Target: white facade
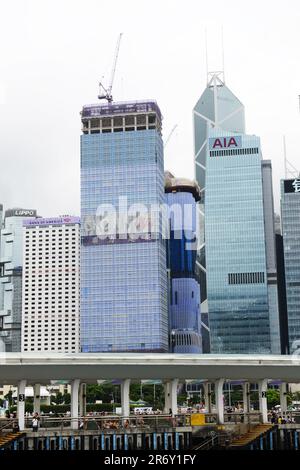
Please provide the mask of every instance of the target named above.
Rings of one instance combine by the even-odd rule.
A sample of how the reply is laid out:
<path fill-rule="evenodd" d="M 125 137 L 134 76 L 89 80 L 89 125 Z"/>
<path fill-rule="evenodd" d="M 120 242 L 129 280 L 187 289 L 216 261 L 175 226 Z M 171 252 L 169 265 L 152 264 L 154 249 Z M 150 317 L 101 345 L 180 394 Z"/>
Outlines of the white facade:
<path fill-rule="evenodd" d="M 79 217 L 62 217 L 51 219 L 38 219 L 27 222 L 24 228 L 23 287 L 22 304 L 22 352 L 29 351 L 79 353 L 80 337 L 79 315 L 80 309 L 80 222 Z"/>
<path fill-rule="evenodd" d="M 2 218 L 0 213 L 0 351 L 5 352 L 21 352 L 21 316 L 22 306 L 21 302 L 22 288 L 23 242 L 23 221 L 27 218 L 36 216 L 36 210 L 15 208 L 7 210 L 2 224 L 1 220 Z M 2 213 L 2 205 L 0 211 Z"/>

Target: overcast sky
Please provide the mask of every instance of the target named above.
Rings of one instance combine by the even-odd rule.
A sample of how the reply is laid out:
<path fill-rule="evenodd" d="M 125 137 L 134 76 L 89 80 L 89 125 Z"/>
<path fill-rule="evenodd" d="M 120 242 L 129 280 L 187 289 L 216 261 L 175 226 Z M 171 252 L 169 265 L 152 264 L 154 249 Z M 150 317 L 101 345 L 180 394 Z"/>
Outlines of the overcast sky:
<path fill-rule="evenodd" d="M 219 70 L 222 66 L 221 28 L 224 36 L 226 84 L 246 106 L 246 133 L 261 135 L 263 156 L 272 159 L 275 202 L 277 210 L 279 206 L 279 179 L 284 176 L 284 167 L 282 138 L 286 136 L 288 159 L 300 169 L 299 147 L 300 121 L 298 96 L 300 92 L 300 1 L 296 0 L 281 1 L 253 0 L 248 2 L 233 0 L 150 0 L 50 0 L 0 0 L 0 201 L 6 208 L 19 206 L 38 209 L 39 215 L 80 214 L 79 169 L 80 141 L 81 126 L 79 113 L 83 104 L 97 102 L 98 83 L 102 76 L 109 79 L 118 33 L 123 32 L 113 91 L 114 100 L 156 99 L 164 116 L 163 126 L 165 139 L 176 123 L 177 127 L 166 147 L 165 167 L 179 176 L 194 177 L 192 109 L 206 85 L 205 42 L 205 28 L 208 36 L 208 70 Z"/>

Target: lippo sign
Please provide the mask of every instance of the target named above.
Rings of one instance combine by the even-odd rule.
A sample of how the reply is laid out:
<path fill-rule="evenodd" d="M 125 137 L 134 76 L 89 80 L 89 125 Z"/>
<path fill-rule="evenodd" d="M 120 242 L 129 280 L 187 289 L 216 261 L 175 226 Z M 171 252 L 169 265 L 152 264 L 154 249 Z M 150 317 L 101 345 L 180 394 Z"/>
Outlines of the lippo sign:
<path fill-rule="evenodd" d="M 242 140 L 241 136 L 225 136 L 223 137 L 219 137 L 209 138 L 209 149 L 212 150 L 232 149 L 237 148 L 241 148 L 242 146 Z"/>

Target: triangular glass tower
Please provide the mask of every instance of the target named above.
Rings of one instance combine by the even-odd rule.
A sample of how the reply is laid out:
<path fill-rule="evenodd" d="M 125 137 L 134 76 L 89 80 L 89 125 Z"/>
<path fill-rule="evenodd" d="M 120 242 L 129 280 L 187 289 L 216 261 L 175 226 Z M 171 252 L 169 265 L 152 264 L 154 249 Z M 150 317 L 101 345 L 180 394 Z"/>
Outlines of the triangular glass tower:
<path fill-rule="evenodd" d="M 245 134 L 244 106 L 226 86 L 221 71 L 210 74 L 206 88 L 194 108 L 194 129 L 195 167 L 196 179 L 200 187 L 201 199 L 198 207 L 200 227 L 198 229 L 200 243 L 197 254 L 197 275 L 200 280 L 201 302 L 201 316 L 209 315 L 211 346 L 211 353 L 280 353 L 275 245 L 272 176 L 271 162 L 262 159 L 259 137 Z"/>
<path fill-rule="evenodd" d="M 198 207 L 199 213 L 199 238 L 200 246 L 197 258 L 197 274 L 200 279 L 201 293 L 201 311 L 204 316 L 207 311 L 206 266 L 205 259 L 204 212 L 206 161 L 208 149 L 209 130 L 218 127 L 226 131 L 240 133 L 245 133 L 245 125 L 244 106 L 225 84 L 223 72 L 212 72 L 208 74 L 207 86 L 193 109 L 194 133 L 194 145 L 195 177 L 201 189 L 202 197 Z"/>

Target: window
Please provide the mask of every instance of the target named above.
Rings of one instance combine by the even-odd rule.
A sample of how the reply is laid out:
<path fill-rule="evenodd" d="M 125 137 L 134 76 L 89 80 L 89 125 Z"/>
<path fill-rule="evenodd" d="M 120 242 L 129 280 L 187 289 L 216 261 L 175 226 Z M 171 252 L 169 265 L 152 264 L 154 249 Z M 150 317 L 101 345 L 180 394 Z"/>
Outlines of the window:
<path fill-rule="evenodd" d="M 229 273 L 228 276 L 228 284 L 231 285 L 252 284 L 263 284 L 265 281 L 265 276 L 264 272 L 256 272 L 252 273 Z"/>

